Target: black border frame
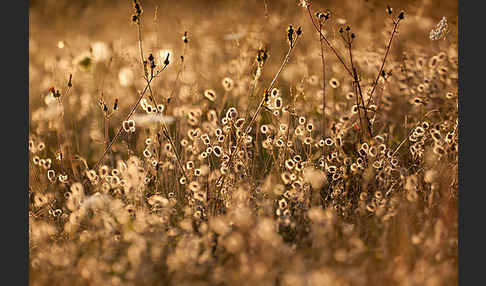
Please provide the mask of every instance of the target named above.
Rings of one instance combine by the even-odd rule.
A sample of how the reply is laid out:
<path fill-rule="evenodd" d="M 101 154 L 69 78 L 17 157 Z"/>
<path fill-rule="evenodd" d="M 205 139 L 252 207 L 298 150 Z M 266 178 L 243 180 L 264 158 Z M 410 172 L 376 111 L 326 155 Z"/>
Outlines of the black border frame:
<path fill-rule="evenodd" d="M 28 227 L 29 223 L 28 216 L 28 159 L 29 109 L 29 51 L 28 47 L 29 33 L 29 1 L 23 1 L 11 1 L 4 3 L 4 17 L 2 17 L 2 25 L 4 34 L 2 47 L 7 49 L 3 54 L 3 59 L 7 61 L 3 66 L 3 86 L 8 88 L 3 93 L 4 105 L 5 109 L 1 114 L 3 126 L 7 127 L 3 131 L 2 149 L 6 155 L 3 159 L 5 164 L 2 191 L 4 195 L 1 210 L 4 221 L 2 240 L 4 265 L 1 272 L 8 275 L 2 277 L 2 284 L 9 285 L 29 285 L 29 236 Z"/>

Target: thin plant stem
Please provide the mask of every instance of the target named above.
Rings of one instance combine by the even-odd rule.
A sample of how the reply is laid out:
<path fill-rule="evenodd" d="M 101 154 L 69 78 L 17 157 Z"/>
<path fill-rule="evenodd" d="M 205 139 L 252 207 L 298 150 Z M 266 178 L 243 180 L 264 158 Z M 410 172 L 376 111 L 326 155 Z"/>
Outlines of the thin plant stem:
<path fill-rule="evenodd" d="M 140 18 L 137 24 L 138 30 L 138 37 L 139 49 L 140 53 L 141 63 L 143 67 L 145 79 L 147 76 L 147 70 L 143 54 L 142 37 L 141 20 Z"/>
<path fill-rule="evenodd" d="M 358 111 L 358 116 L 360 121 L 360 125 L 363 133 L 364 133 L 365 125 L 364 127 L 361 115 L 361 110 L 359 102 L 359 98 L 361 100 L 361 104 L 363 108 L 363 110 L 366 126 L 367 131 L 370 138 L 372 137 L 372 133 L 370 121 L 368 117 L 364 102 L 362 91 L 357 71 L 353 60 L 352 47 L 352 39 L 349 34 L 349 32 L 347 32 L 348 38 L 347 40 L 343 38 L 345 41 L 348 47 L 350 59 L 351 67 L 353 72 L 353 76 L 354 80 L 353 81 L 355 85 L 357 105 Z"/>
<path fill-rule="evenodd" d="M 168 109 L 168 104 L 173 101 L 172 99 L 174 95 L 176 86 L 178 82 L 183 71 L 184 67 L 185 56 L 186 44 L 184 44 L 183 48 L 183 52 L 181 58 L 181 64 L 176 76 L 176 78 L 174 81 L 171 92 L 168 98 L 167 107 Z"/>
<path fill-rule="evenodd" d="M 249 133 L 254 122 L 261 111 L 265 102 L 265 96 L 263 96 L 261 100 L 259 105 L 253 115 L 245 130 L 244 134 L 240 137 L 238 141 L 235 150 L 231 153 L 227 164 L 230 166 L 231 162 L 239 148 L 244 139 L 245 139 Z M 287 63 L 292 52 L 300 36 L 297 36 L 293 44 L 294 45 L 290 45 L 289 49 L 279 69 L 274 77 L 266 91 L 271 90 L 280 74 Z M 217 181 L 216 185 L 219 185 L 221 181 L 221 188 L 222 188 L 225 176 L 221 175 Z"/>
<path fill-rule="evenodd" d="M 388 44 L 386 50 L 380 69 L 374 82 L 370 94 L 366 107 L 367 105 L 368 107 L 373 97 L 374 92 L 378 83 L 380 76 L 382 72 L 388 55 L 391 47 L 392 41 L 397 30 L 400 19 L 397 19 L 397 21 L 394 21 L 394 27 Z"/>
<path fill-rule="evenodd" d="M 62 132 L 61 138 L 64 142 L 65 140 L 65 135 L 67 131 L 67 129 L 65 123 L 65 115 L 64 106 L 62 102 L 61 98 L 59 98 L 59 102 L 62 108 L 61 118 Z M 72 171 L 75 178 L 79 177 L 78 176 L 78 173 L 74 165 L 70 151 L 69 144 L 66 144 L 66 149 L 69 159 Z M 72 81 L 72 74 L 70 74 L 70 76 L 66 92 L 64 93 L 64 97 L 68 96 L 71 90 L 72 84 L 71 79 Z M 62 148 L 60 149 L 61 155 L 61 168 L 62 166 L 62 158 L 63 160 L 65 154 L 63 153 Z M 66 104 L 66 108 L 69 108 L 68 104 Z"/>
<path fill-rule="evenodd" d="M 370 138 L 372 138 L 373 137 L 371 127 L 370 121 L 368 117 L 366 108 L 365 107 L 363 111 L 366 122 L 366 127 Z M 356 85 L 360 96 L 362 105 L 364 106 L 364 102 L 362 92 L 361 86 L 358 78 L 356 70 L 354 68 L 355 77 L 356 81 Z"/>
<path fill-rule="evenodd" d="M 284 149 L 283 160 L 282 164 L 284 163 L 287 157 L 288 149 L 288 144 L 290 137 L 290 129 L 292 124 L 294 120 L 295 104 L 295 100 L 292 92 L 292 88 L 289 89 L 290 95 L 290 99 L 291 101 L 290 106 L 288 111 L 289 115 L 286 135 L 286 139 Z"/>
<path fill-rule="evenodd" d="M 140 52 L 141 62 L 143 66 L 144 70 L 144 79 L 146 80 L 148 89 L 149 89 L 150 97 L 154 104 L 159 114 L 158 108 L 158 104 L 155 98 L 150 86 L 151 80 L 148 79 L 146 67 L 145 62 L 143 55 L 142 33 L 141 22 L 141 18 L 137 25 L 138 29 L 138 39 Z M 177 162 L 180 169 L 186 180 L 188 179 L 186 175 L 179 155 L 172 139 L 170 135 L 169 130 L 164 120 L 162 120 L 163 133 L 167 138 L 171 145 L 173 151 L 176 157 Z M 153 76 L 153 69 L 152 68 L 150 75 L 152 80 Z M 167 64 L 164 64 L 164 70 L 167 66 Z"/>
<path fill-rule="evenodd" d="M 321 55 L 322 69 L 322 103 L 323 107 L 322 116 L 322 123 L 321 121 L 322 127 L 322 135 L 325 139 L 326 134 L 326 130 L 325 111 L 326 105 L 325 88 L 326 84 L 325 71 L 325 66 L 324 49 L 322 31 L 322 23 L 319 24 L 320 42 Z"/>
<path fill-rule="evenodd" d="M 325 42 L 335 55 L 342 64 L 345 69 L 350 76 L 353 77 L 353 75 L 351 71 L 345 63 L 344 61 L 337 51 L 333 46 L 327 39 L 317 25 L 314 20 L 310 6 L 311 5 L 307 6 L 307 10 L 312 23 L 315 29 L 320 35 Z"/>
<path fill-rule="evenodd" d="M 147 91 L 152 80 L 156 78 L 162 71 L 164 71 L 167 66 L 166 64 L 162 69 L 156 72 L 156 74 L 148 80 L 147 84 L 141 93 L 137 101 L 132 107 L 132 108 L 125 118 L 124 122 L 125 121 L 129 120 L 135 111 L 139 104 L 141 100 Z M 123 127 L 120 127 L 113 138 L 105 149 L 101 157 L 98 161 L 94 166 L 94 169 L 96 169 L 98 165 L 99 165 L 106 155 L 110 150 L 113 144 L 123 131 Z"/>

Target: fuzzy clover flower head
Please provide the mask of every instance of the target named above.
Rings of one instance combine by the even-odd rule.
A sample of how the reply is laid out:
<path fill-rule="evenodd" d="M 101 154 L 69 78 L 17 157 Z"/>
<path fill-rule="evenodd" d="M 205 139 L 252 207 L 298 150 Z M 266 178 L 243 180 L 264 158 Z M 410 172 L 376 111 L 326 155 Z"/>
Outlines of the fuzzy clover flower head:
<path fill-rule="evenodd" d="M 298 3 L 299 1 L 299 6 L 304 7 L 302 8 L 306 8 L 310 6 L 311 5 L 311 1 L 309 0 L 299 0 Z"/>

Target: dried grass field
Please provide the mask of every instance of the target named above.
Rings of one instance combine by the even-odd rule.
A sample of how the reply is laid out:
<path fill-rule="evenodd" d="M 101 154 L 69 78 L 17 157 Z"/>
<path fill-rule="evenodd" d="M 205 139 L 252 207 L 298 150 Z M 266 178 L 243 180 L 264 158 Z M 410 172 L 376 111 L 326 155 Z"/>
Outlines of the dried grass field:
<path fill-rule="evenodd" d="M 458 284 L 458 61 L 457 1 L 311 1 L 307 0 L 191 1 L 29 1 L 29 285 L 264 285 L 287 286 L 354 285 L 411 285 L 437 286 Z"/>

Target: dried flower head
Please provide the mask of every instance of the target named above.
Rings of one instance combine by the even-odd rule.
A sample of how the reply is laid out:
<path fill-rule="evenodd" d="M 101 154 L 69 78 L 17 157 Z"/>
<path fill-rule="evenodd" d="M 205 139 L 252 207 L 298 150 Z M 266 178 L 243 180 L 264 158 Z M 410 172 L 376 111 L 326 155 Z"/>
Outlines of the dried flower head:
<path fill-rule="evenodd" d="M 307 8 L 311 5 L 311 1 L 309 0 L 298 0 L 298 3 L 300 7 Z"/>
<path fill-rule="evenodd" d="M 338 79 L 334 78 L 331 78 L 329 82 L 330 86 L 333 88 L 338 88 L 340 85 L 340 81 L 339 83 Z"/>

